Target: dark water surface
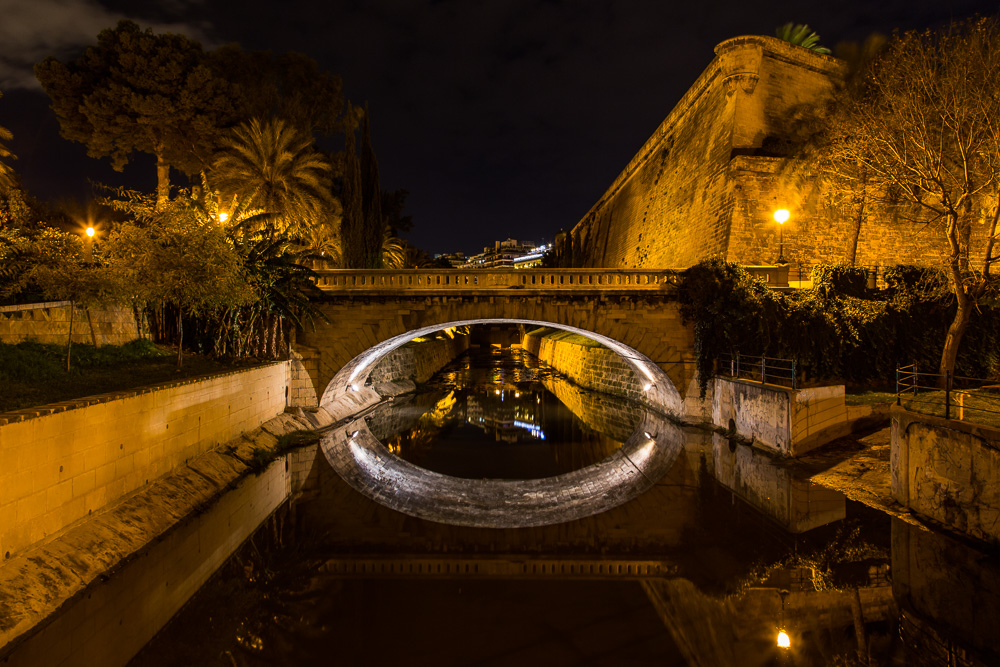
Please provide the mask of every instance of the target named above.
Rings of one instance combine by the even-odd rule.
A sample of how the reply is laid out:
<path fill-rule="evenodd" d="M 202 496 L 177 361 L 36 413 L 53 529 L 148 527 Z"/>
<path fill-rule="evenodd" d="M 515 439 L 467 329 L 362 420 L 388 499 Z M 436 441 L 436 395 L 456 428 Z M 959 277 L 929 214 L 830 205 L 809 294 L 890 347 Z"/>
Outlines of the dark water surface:
<path fill-rule="evenodd" d="M 881 513 L 798 477 L 793 466 L 699 429 L 683 431 L 683 451 L 669 472 L 641 497 L 604 513 L 555 525 L 516 529 L 469 528 L 430 522 L 391 510 L 360 495 L 333 473 L 318 447 L 302 494 L 233 558 L 131 664 L 136 665 L 719 665 L 1000 665 L 1000 569 L 992 556 L 945 535 Z M 369 427 L 392 452 L 421 467 L 471 479 L 547 477 L 591 465 L 612 454 L 630 436 L 643 411 L 636 406 L 577 388 L 517 351 L 486 351 L 458 359 L 413 396 L 369 417 Z M 787 633 L 791 647 L 778 647 L 778 631 Z"/>

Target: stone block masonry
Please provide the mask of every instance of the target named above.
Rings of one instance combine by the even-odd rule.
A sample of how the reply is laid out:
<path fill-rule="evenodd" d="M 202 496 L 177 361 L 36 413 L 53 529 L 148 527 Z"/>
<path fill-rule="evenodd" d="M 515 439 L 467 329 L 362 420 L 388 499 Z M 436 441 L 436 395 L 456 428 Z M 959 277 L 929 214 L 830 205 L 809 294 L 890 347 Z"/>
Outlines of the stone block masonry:
<path fill-rule="evenodd" d="M 249 433 L 231 439 L 225 447 L 203 454 L 106 510 L 77 523 L 60 534 L 0 564 L 0 664 L 21 667 L 120 667 L 131 659 L 255 530 L 284 503 L 291 493 L 299 458 L 293 450 L 280 456 L 265 469 L 251 475 L 248 463 L 259 448 L 273 448 L 281 435 L 311 427 L 308 421 L 283 413 Z"/>
<path fill-rule="evenodd" d="M 256 427 L 285 410 L 289 370 L 288 361 L 245 370 L 44 406 L 0 415 L 0 557 L 8 557 L 116 501 L 200 455 Z"/>
<path fill-rule="evenodd" d="M 994 546 L 1000 546 L 1000 493 L 995 482 L 1000 476 L 1000 430 L 968 423 L 913 413 L 894 406 L 891 410 L 891 490 L 893 498 L 911 510 L 953 529 Z"/>
<path fill-rule="evenodd" d="M 642 385 L 631 368 L 616 352 L 573 333 L 555 329 L 542 328 L 526 333 L 522 344 L 524 349 L 565 375 L 579 386 L 599 392 L 641 402 L 644 394 Z"/>
<path fill-rule="evenodd" d="M 307 393 L 318 398 L 345 389 L 335 385 L 341 371 L 361 359 L 375 346 L 425 328 L 503 321 L 570 327 L 607 337 L 644 355 L 670 380 L 655 390 L 664 392 L 663 402 L 683 403 L 682 407 L 671 411 L 693 415 L 700 409 L 693 351 L 694 339 L 692 328 L 684 323 L 671 288 L 665 287 L 662 292 L 634 295 L 590 293 L 578 294 L 533 295 L 517 289 L 508 289 L 493 296 L 458 293 L 438 296 L 421 294 L 375 295 L 328 294 L 325 302 L 318 305 L 326 317 L 314 330 L 300 333 L 295 346 L 309 348 L 309 363 L 315 370 L 307 376 L 310 386 Z M 304 352 L 299 378 L 305 382 L 306 356 Z"/>
<path fill-rule="evenodd" d="M 14 344 L 29 340 L 43 343 L 65 345 L 69 335 L 70 302 L 64 301 L 12 306 L 0 306 L 0 342 Z M 76 307 L 73 314 L 73 343 L 121 344 L 129 342 L 139 337 L 134 315 L 130 309 L 119 307 L 93 308 L 88 309 Z"/>
<path fill-rule="evenodd" d="M 847 415 L 843 385 L 798 389 L 757 383 L 748 381 L 716 377 L 714 383 L 712 413 L 712 423 L 723 428 L 734 426 L 737 434 L 783 456 L 796 456 L 849 433 L 851 428 Z"/>
<path fill-rule="evenodd" d="M 467 350 L 470 343 L 468 335 L 457 335 L 453 338 L 443 338 L 411 343 L 391 351 L 377 363 L 369 375 L 366 384 L 374 385 L 408 379 L 418 383 L 423 383 L 430 379 L 435 373 Z"/>

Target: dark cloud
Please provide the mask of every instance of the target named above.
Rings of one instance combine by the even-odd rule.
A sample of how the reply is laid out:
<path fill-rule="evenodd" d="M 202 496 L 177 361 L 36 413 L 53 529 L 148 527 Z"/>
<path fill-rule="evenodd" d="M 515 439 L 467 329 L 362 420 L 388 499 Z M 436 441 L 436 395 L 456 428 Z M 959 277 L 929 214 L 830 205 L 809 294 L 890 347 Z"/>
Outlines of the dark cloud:
<path fill-rule="evenodd" d="M 113 26 L 122 18 L 135 18 L 137 22 L 156 31 L 186 34 L 197 39 L 202 37 L 202 32 L 194 26 L 182 23 L 162 23 L 145 21 L 126 12 L 114 11 L 93 0 L 3 0 L 0 4 L 0 13 L 4 17 L 0 23 L 0 91 L 24 88 L 31 89 L 40 87 L 33 73 L 34 65 L 49 56 L 69 57 L 95 41 L 96 35 L 105 28 Z M 190 8 L 190 3 L 179 3 L 175 6 Z"/>

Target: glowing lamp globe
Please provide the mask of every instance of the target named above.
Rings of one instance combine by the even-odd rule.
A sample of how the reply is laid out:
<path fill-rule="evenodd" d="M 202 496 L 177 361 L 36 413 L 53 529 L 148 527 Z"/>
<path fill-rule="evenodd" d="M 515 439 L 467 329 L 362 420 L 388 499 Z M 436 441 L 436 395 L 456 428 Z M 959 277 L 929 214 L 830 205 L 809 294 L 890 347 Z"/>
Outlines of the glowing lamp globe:
<path fill-rule="evenodd" d="M 92 226 L 88 226 L 85 233 L 88 237 L 93 238 L 95 235 L 95 230 Z"/>
<path fill-rule="evenodd" d="M 780 224 L 782 224 L 788 220 L 790 216 L 789 210 L 785 209 L 779 209 L 774 212 L 773 216 L 775 220 Z"/>
<path fill-rule="evenodd" d="M 777 640 L 777 646 L 781 648 L 790 648 L 790 639 L 787 633 L 783 630 L 778 633 Z"/>

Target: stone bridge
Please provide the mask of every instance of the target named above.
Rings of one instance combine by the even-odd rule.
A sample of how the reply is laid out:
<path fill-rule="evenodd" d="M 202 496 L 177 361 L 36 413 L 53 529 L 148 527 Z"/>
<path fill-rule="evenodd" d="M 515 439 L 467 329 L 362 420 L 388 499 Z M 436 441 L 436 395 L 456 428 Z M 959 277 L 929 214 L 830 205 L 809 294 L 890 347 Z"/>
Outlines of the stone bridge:
<path fill-rule="evenodd" d="M 300 332 L 295 344 L 293 381 L 289 403 L 294 406 L 325 405 L 346 393 L 361 388 L 375 363 L 387 353 L 418 336 L 454 326 L 503 322 L 555 327 L 579 333 L 613 348 L 629 363 L 644 386 L 646 403 L 678 415 L 702 414 L 695 376 L 692 329 L 682 322 L 676 296 L 678 274 L 669 271 L 601 269 L 455 270 L 318 270 L 318 285 L 325 295 L 316 304 L 328 321 L 317 320 L 314 330 Z"/>

